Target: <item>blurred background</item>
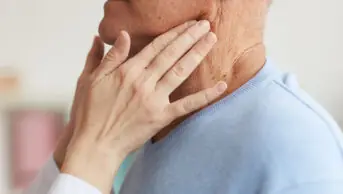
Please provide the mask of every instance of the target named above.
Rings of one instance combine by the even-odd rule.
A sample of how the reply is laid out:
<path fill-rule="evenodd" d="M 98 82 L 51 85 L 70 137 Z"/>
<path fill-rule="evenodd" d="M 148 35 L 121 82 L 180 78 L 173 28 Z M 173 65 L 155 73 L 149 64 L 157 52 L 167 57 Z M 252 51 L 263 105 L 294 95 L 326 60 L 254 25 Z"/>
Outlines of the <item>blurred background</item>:
<path fill-rule="evenodd" d="M 68 117 L 68 111 L 72 101 L 77 78 L 82 68 L 93 37 L 97 32 L 97 27 L 103 13 L 102 8 L 105 0 L 31 0 L 0 0 L 0 194 L 18 193 L 26 187 L 49 157 L 55 145 L 61 127 Z M 294 73 L 303 87 L 330 112 L 341 126 L 343 125 L 343 54 L 343 42 L 343 0 L 274 0 L 269 16 L 266 35 L 266 42 L 270 59 L 283 69 Z M 123 166 L 115 183 L 117 190 L 130 163 L 130 158 Z"/>

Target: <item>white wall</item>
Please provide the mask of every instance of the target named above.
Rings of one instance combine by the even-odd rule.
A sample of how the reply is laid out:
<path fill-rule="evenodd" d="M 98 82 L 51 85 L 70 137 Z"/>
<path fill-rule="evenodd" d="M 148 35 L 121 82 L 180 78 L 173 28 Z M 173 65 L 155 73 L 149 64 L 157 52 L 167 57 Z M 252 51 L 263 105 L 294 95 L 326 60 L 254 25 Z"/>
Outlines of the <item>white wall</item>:
<path fill-rule="evenodd" d="M 97 33 L 97 25 L 102 16 L 102 7 L 105 0 L 0 0 L 0 65 L 14 65 L 22 75 L 23 95 L 26 99 L 33 101 L 54 102 L 65 102 L 70 103 L 78 74 L 82 68 L 86 54 L 90 46 L 93 35 Z M 339 9 L 343 7 L 343 0 L 274 0 L 271 10 L 266 37 L 269 54 L 277 64 L 285 70 L 296 73 L 302 86 L 317 99 L 334 115 L 337 120 L 343 124 L 343 86 L 338 83 L 343 83 L 343 51 L 341 47 L 343 43 L 343 12 Z"/>
<path fill-rule="evenodd" d="M 338 122 L 343 125 L 343 87 L 341 83 L 343 83 L 343 48 L 343 12 L 341 11 L 343 4 L 343 0 L 274 0 L 269 19 L 266 37 L 269 53 L 282 69 L 296 73 L 300 83 L 306 90 L 332 113 Z"/>
<path fill-rule="evenodd" d="M 78 75 L 81 70 L 84 63 L 85 57 L 90 47 L 93 37 L 97 32 L 97 25 L 102 16 L 102 8 L 105 0 L 7 0 L 0 0 L 0 66 L 10 65 L 16 68 L 20 73 L 22 80 L 22 96 L 24 101 L 48 103 L 55 102 L 63 103 L 66 102 L 66 106 L 70 103 L 75 85 Z M 3 104 L 0 99 L 0 194 L 9 194 L 7 186 L 9 182 L 7 178 L 9 165 L 7 158 L 8 144 L 4 121 L 1 114 L 1 104 Z"/>
<path fill-rule="evenodd" d="M 104 0 L 32 0 L 28 1 L 22 0 L 0 0 L 1 16 L 0 35 L 0 64 L 10 64 L 17 66 L 22 76 L 23 92 L 24 96 L 33 100 L 56 101 L 63 100 L 70 101 L 78 74 L 81 70 L 84 63 L 85 57 L 90 47 L 94 35 L 97 35 L 97 27 L 104 11 L 102 11 Z"/>

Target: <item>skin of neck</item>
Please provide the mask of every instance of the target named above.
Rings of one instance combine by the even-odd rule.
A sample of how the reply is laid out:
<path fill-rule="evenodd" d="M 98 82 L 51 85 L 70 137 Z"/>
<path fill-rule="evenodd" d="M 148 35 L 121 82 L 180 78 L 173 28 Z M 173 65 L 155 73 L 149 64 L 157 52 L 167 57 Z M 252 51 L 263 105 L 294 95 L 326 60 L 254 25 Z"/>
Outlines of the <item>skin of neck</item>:
<path fill-rule="evenodd" d="M 225 81 L 228 85 L 228 89 L 219 100 L 232 93 L 255 76 L 265 63 L 266 59 L 265 47 L 263 43 L 263 34 L 265 18 L 268 11 L 268 4 L 261 0 L 249 0 L 237 1 L 223 1 L 219 4 L 214 4 L 211 9 L 207 14 L 203 14 L 199 19 L 205 19 L 210 21 L 212 30 L 218 36 L 218 42 L 212 50 L 199 66 L 193 73 L 178 89 L 174 91 L 170 97 L 170 101 L 172 102 L 189 95 L 202 90 L 213 86 L 219 81 Z M 153 138 L 153 142 L 159 141 L 169 134 L 170 131 L 191 115 L 187 115 L 174 121 L 163 129 Z"/>

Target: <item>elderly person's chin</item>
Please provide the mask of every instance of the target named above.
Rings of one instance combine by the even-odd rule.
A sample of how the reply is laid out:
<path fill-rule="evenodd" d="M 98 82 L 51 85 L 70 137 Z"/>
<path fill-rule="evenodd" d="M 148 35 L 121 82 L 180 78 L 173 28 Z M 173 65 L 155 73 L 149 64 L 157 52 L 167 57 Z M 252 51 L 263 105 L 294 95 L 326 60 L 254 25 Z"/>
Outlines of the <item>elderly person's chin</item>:
<path fill-rule="evenodd" d="M 197 4 L 194 4 L 194 0 L 109 0 L 105 3 L 104 10 L 104 17 L 101 22 L 99 28 L 99 32 L 100 36 L 104 42 L 112 46 L 121 30 L 125 30 L 130 34 L 131 40 L 131 53 L 135 53 L 139 51 L 153 40 L 157 36 L 182 23 L 195 18 L 199 15 L 202 9 L 206 5 L 208 6 L 207 0 L 197 0 Z"/>
<path fill-rule="evenodd" d="M 101 37 L 102 41 L 109 45 L 113 45 L 115 42 L 120 32 L 120 31 L 124 30 L 128 32 L 130 36 L 131 40 L 131 44 L 130 55 L 131 56 L 137 53 L 143 48 L 151 42 L 155 36 L 156 35 L 151 35 L 143 34 L 138 32 L 133 29 L 128 29 L 128 27 L 126 26 L 121 25 L 110 20 L 103 19 L 100 24 L 98 29 L 100 37 Z"/>
<path fill-rule="evenodd" d="M 112 24 L 108 21 L 105 20 L 107 19 L 103 19 L 100 24 L 99 27 L 98 31 L 101 38 L 106 44 L 113 45 L 115 41 L 116 40 L 118 35 L 121 30 L 117 26 Z"/>

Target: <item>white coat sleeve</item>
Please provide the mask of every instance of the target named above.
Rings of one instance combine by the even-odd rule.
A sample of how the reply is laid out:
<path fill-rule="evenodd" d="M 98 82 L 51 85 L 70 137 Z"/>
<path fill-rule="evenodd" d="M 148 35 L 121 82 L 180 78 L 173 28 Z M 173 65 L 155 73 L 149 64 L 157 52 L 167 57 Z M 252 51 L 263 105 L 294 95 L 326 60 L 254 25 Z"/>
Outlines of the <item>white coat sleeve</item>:
<path fill-rule="evenodd" d="M 29 187 L 29 188 L 24 191 L 23 194 L 47 194 L 49 191 L 56 178 L 59 176 L 60 172 L 52 156 L 50 158 L 45 165 L 41 170 L 33 182 Z"/>
<path fill-rule="evenodd" d="M 49 194 L 101 194 L 101 193 L 98 189 L 82 180 L 78 178 L 68 174 L 60 174 L 54 182 L 48 193 Z"/>
<path fill-rule="evenodd" d="M 68 193 L 75 194 L 101 194 L 101 192 L 93 186 L 78 178 L 71 175 L 65 174 L 60 173 L 53 158 L 51 157 L 33 182 L 28 189 L 23 192 L 23 194 L 70 194 Z"/>

